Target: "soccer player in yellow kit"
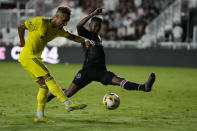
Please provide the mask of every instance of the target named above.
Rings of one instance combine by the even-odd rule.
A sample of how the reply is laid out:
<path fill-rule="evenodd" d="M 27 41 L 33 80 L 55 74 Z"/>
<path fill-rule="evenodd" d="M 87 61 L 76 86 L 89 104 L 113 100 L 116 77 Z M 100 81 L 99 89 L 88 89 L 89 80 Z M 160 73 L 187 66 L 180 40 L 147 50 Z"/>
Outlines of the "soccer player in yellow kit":
<path fill-rule="evenodd" d="M 71 102 L 64 94 L 61 89 L 57 84 L 54 79 L 49 72 L 49 71 L 43 63 L 41 57 L 42 52 L 49 41 L 50 41 L 57 37 L 64 37 L 79 43 L 84 43 L 87 47 L 91 45 L 91 43 L 89 40 L 82 38 L 84 37 L 77 36 L 68 32 L 63 29 L 63 26 L 66 26 L 68 21 L 69 21 L 71 12 L 69 8 L 67 7 L 58 7 L 56 14 L 51 18 L 47 18 L 37 17 L 24 22 L 24 23 L 18 25 L 18 32 L 20 40 L 19 45 L 22 47 L 24 47 L 20 55 L 19 60 L 22 66 L 30 75 L 40 86 L 37 96 L 37 103 L 38 101 L 37 110 L 37 116 L 34 121 L 39 122 L 50 122 L 50 120 L 45 117 L 44 114 L 44 110 L 46 102 L 48 91 L 52 93 L 54 95 L 64 104 L 67 111 L 70 111 L 84 108 L 88 105 L 82 104 L 76 104 Z M 28 37 L 26 43 L 24 37 L 25 31 L 27 28 L 29 31 Z"/>

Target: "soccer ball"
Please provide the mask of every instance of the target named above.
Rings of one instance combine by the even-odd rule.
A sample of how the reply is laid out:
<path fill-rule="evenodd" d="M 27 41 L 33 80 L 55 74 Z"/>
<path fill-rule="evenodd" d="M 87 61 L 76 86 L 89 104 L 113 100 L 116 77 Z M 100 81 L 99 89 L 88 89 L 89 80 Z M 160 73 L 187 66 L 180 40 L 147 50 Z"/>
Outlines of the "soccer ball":
<path fill-rule="evenodd" d="M 113 93 L 108 93 L 110 94 L 106 94 L 103 99 L 103 103 L 105 107 L 106 108 L 110 110 L 113 110 L 119 107 L 120 101 L 119 96 L 117 94 Z"/>

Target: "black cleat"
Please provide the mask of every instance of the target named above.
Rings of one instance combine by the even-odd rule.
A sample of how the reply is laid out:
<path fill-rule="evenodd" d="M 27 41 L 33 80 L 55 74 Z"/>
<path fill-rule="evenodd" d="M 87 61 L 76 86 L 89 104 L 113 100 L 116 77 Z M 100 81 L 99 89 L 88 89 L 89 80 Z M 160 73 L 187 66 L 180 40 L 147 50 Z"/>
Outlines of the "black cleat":
<path fill-rule="evenodd" d="M 52 93 L 48 93 L 47 102 L 51 101 L 52 99 L 56 97 L 56 95 L 55 97 Z M 62 91 L 65 92 L 67 90 L 63 88 L 62 87 Z"/>
<path fill-rule="evenodd" d="M 155 77 L 155 73 L 151 73 L 147 81 L 144 85 L 145 85 L 144 91 L 146 92 L 150 92 L 152 89 L 152 85 L 154 84 L 156 76 Z"/>

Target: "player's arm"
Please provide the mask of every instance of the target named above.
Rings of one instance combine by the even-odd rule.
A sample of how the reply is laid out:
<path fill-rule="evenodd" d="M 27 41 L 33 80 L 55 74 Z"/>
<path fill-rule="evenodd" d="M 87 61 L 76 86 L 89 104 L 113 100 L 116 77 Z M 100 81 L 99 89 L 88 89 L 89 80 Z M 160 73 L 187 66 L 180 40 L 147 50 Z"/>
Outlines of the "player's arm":
<path fill-rule="evenodd" d="M 79 36 L 69 33 L 69 35 L 65 38 L 69 38 L 67 39 L 80 43 L 85 43 L 85 44 L 87 48 L 91 45 L 93 45 L 93 43 L 89 41 L 89 40 Z"/>
<path fill-rule="evenodd" d="M 66 37 L 70 40 L 80 43 L 85 43 L 85 39 L 84 38 L 70 33 L 68 37 Z"/>
<path fill-rule="evenodd" d="M 19 46 L 24 47 L 25 43 L 25 37 L 24 39 L 25 33 L 25 29 L 27 29 L 24 23 L 22 23 L 18 25 L 18 30 L 19 40 L 20 38 Z"/>
<path fill-rule="evenodd" d="M 97 9 L 84 18 L 77 24 L 77 29 L 78 29 L 84 26 L 88 20 L 94 16 L 99 14 L 102 13 L 102 9 L 104 8 L 97 8 Z"/>

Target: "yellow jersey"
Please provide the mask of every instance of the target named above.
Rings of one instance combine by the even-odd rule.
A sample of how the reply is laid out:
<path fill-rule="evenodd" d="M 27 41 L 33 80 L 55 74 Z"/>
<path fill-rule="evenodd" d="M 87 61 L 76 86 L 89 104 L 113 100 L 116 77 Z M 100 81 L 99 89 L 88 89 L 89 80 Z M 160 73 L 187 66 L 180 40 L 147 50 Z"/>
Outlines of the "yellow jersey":
<path fill-rule="evenodd" d="M 69 32 L 64 30 L 63 28 L 61 29 L 54 27 L 52 27 L 52 25 L 50 21 L 50 18 L 37 17 L 24 22 L 26 27 L 29 31 L 28 37 L 24 47 L 22 50 L 22 52 L 20 54 L 19 61 L 26 58 L 41 58 L 41 55 L 44 49 L 48 42 L 52 40 L 57 37 L 65 37 L 67 38 L 70 34 Z"/>

